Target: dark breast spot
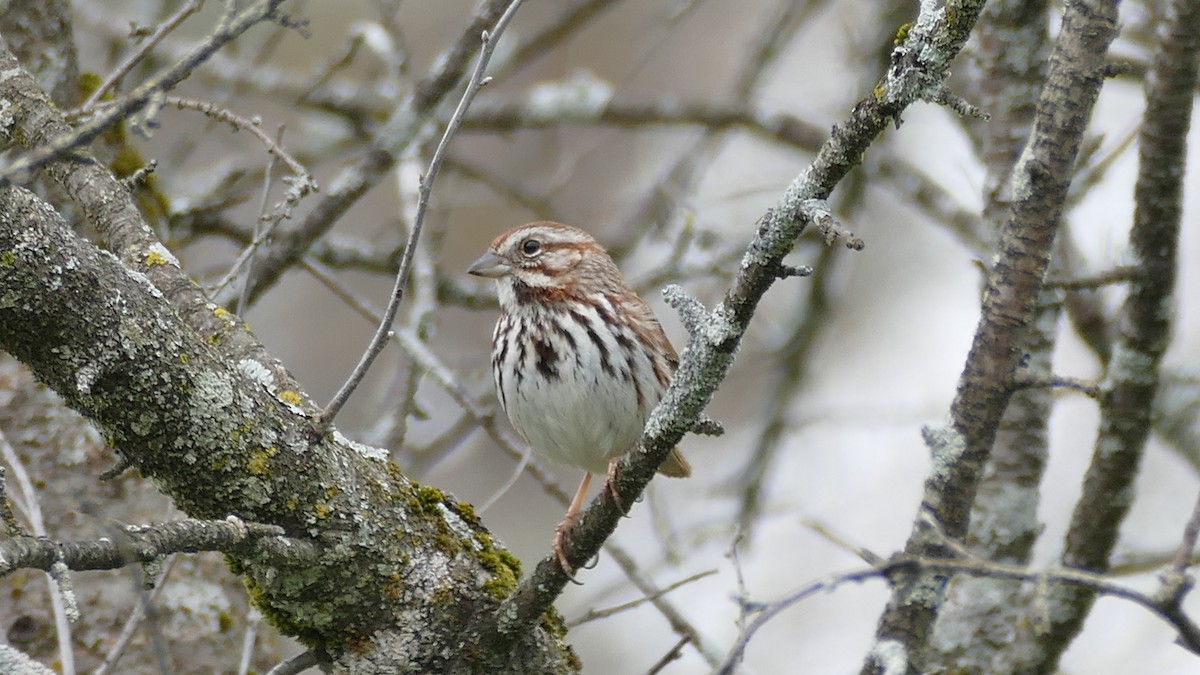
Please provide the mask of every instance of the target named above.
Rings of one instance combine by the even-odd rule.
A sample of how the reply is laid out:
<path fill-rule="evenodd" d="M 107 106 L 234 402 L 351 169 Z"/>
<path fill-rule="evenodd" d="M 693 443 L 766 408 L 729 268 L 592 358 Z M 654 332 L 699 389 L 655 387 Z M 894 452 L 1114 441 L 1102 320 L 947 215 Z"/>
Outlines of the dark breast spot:
<path fill-rule="evenodd" d="M 539 373 L 548 380 L 557 380 L 559 376 L 558 365 L 559 355 L 551 342 L 540 337 L 535 337 L 532 344 L 534 348 L 536 359 L 536 367 Z"/>

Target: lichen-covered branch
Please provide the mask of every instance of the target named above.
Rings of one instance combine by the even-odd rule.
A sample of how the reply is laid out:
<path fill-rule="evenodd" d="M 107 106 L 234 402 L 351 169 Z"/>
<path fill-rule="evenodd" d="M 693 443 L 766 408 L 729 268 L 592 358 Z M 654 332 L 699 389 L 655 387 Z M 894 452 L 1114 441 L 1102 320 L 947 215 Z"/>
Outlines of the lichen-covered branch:
<path fill-rule="evenodd" d="M 295 391 L 274 389 L 253 362 L 231 362 L 221 350 L 222 333 L 201 334 L 182 322 L 177 312 L 146 278 L 76 236 L 47 204 L 22 188 L 0 188 L 0 347 L 18 358 L 71 405 L 96 423 L 112 446 L 194 518 L 222 518 L 228 514 L 281 528 L 288 536 L 318 539 L 320 554 L 316 562 L 290 561 L 263 548 L 231 554 L 235 572 L 243 574 L 255 602 L 276 628 L 331 656 L 342 669 L 367 663 L 433 671 L 477 668 L 493 672 L 524 672 L 573 668 L 574 657 L 548 629 L 540 626 L 515 637 L 515 649 L 503 652 L 463 648 L 474 634 L 465 623 L 487 612 L 514 584 L 520 569 L 515 559 L 497 545 L 468 509 L 437 490 L 416 486 L 378 454 L 334 435 L 314 435 L 314 420 L 297 407 Z"/>
<path fill-rule="evenodd" d="M 1049 48 L 1049 6 L 1045 0 L 1005 0 L 988 3 L 972 43 L 978 55 L 978 75 L 970 80 L 980 104 L 991 116 L 989 123 L 968 125 L 986 171 L 981 235 L 988 243 L 997 240 L 1011 203 L 1012 170 L 1032 130 Z M 992 452 L 983 470 L 972 511 L 968 539 L 973 552 L 992 561 L 1026 565 L 1041 529 L 1037 513 L 1049 450 L 1048 425 L 1055 393 L 1047 387 L 1024 387 L 1013 394 L 998 427 Z M 1011 673 L 1013 653 L 1020 652 L 1014 633 L 1030 640 L 1031 631 L 996 632 L 997 622 L 1019 627 L 1033 624 L 1027 604 L 1020 601 L 1021 584 L 1010 579 L 980 576 L 956 579 L 936 622 L 927 668 Z M 1050 379 L 1061 308 L 1058 290 L 1043 288 L 1036 302 L 1037 308 L 1018 349 L 1025 356 L 1022 377 Z M 1009 50 L 1012 44 L 1026 45 L 1027 49 Z"/>
<path fill-rule="evenodd" d="M 183 520 L 148 526 L 116 525 L 117 536 L 106 535 L 93 541 L 57 542 L 43 537 L 21 536 L 0 541 L 0 577 L 22 568 L 48 570 L 58 561 L 75 571 L 115 569 L 134 563 L 147 563 L 173 553 L 205 551 L 217 551 L 238 554 L 258 545 L 269 550 L 268 557 L 282 559 L 290 558 L 297 563 L 304 561 L 315 562 L 319 553 L 310 542 L 282 537 L 282 528 L 243 522 L 234 516 L 218 521 Z"/>
<path fill-rule="evenodd" d="M 1103 80 L 1103 68 L 1108 46 L 1116 34 L 1116 5 L 1111 1 L 1074 2 L 1067 8 L 1038 105 L 1033 136 L 1016 166 L 1012 180 L 1015 201 L 1000 234 L 999 254 L 990 272 L 977 331 L 951 408 L 952 432 L 960 440 L 944 446 L 944 452 L 934 451 L 934 468 L 926 484 L 921 507 L 950 538 L 963 539 L 967 533 L 971 510 L 996 433 L 1012 394 L 1012 380 L 1022 359 L 1021 347 L 1037 311 L 1037 298 L 1048 263 L 1081 140 Z M 876 644 L 864 667 L 864 673 L 888 672 L 893 666 L 922 671 L 930 628 L 941 605 L 946 576 L 920 574 L 895 580 L 893 595 L 877 629 Z M 943 540 L 918 520 L 904 550 L 911 555 L 938 557 L 948 554 Z"/>
<path fill-rule="evenodd" d="M 1169 343 L 1181 213 L 1186 144 L 1200 59 L 1200 3 L 1195 0 L 1173 0 L 1160 27 L 1152 69 L 1146 80 L 1146 105 L 1139 142 L 1139 169 L 1134 196 L 1136 205 L 1129 249 L 1136 270 L 1119 317 L 1119 329 L 1100 406 L 1101 420 L 1092 461 L 1085 477 L 1082 495 L 1073 513 L 1062 558 L 1063 566 L 1094 571 L 1106 571 L 1123 520 L 1132 503 L 1131 494 L 1153 417 L 1153 404 L 1159 387 L 1159 362 Z M 1055 663 L 1081 627 L 1096 595 L 1084 589 L 1051 587 L 1048 600 L 1060 609 L 1040 636 L 1048 663 Z"/>

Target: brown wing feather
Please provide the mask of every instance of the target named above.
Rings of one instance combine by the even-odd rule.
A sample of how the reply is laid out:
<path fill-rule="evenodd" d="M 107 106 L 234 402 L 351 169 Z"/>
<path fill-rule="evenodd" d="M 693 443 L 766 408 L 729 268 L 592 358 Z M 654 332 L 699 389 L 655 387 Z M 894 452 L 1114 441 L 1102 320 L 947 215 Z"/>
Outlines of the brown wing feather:
<path fill-rule="evenodd" d="M 658 473 L 674 478 L 688 478 L 691 474 L 691 469 L 690 465 L 683 456 L 678 447 L 672 449 L 667 458 L 658 469 Z"/>

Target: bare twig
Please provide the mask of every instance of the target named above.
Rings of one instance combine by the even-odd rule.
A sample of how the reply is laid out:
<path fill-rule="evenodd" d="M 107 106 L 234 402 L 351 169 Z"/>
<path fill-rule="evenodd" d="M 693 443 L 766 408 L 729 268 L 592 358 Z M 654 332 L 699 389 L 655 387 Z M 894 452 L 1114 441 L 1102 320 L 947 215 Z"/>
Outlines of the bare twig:
<path fill-rule="evenodd" d="M 1200 627 L 1179 609 L 1143 593 L 1115 583 L 1103 575 L 1072 569 L 1037 571 L 1028 568 L 981 560 L 942 560 L 900 555 L 883 562 L 878 566 L 831 575 L 810 583 L 777 601 L 765 604 L 745 601 L 755 613 L 755 617 L 740 634 L 715 673 L 725 675 L 732 673 L 755 632 L 781 612 L 820 592 L 833 590 L 847 583 L 858 583 L 875 578 L 883 578 L 894 584 L 897 578 L 919 572 L 956 573 L 1037 583 L 1062 583 L 1086 588 L 1098 593 L 1130 601 L 1156 614 L 1176 630 L 1180 644 L 1190 651 L 1200 654 Z"/>
<path fill-rule="evenodd" d="M 201 44 L 197 45 L 175 64 L 159 74 L 148 79 L 131 93 L 122 97 L 95 114 L 92 119 L 66 134 L 48 139 L 11 163 L 0 174 L 0 185 L 18 181 L 50 162 L 57 160 L 90 142 L 112 125 L 144 107 L 155 97 L 170 89 L 184 79 L 198 66 L 223 46 L 260 22 L 278 18 L 277 9 L 286 0 L 259 0 L 234 16 L 226 16 Z"/>
<path fill-rule="evenodd" d="M 42 540 L 48 535 L 37 493 L 21 459 L 0 429 L 0 454 L 13 472 L 22 499 L 13 503 L 23 512 L 34 536 Z M 56 576 L 48 574 L 47 579 L 49 598 L 54 618 L 58 643 L 60 663 L 64 674 L 74 674 L 75 670 L 73 655 L 72 634 L 67 613 L 67 604 L 74 604 L 74 600 L 66 601 L 61 593 L 66 589 L 56 581 L 64 574 Z M 54 551 L 41 569 L 49 572 L 56 564 L 61 564 L 62 556 L 60 552 Z M 2 542 L 6 544 L 18 540 L 14 538 Z M 6 563 L 9 556 L 0 556 Z M 0 570 L 1 577 L 4 570 Z"/>
<path fill-rule="evenodd" d="M 1020 371 L 1014 376 L 1013 385 L 1015 389 L 1034 388 L 1045 388 L 1066 389 L 1076 391 L 1094 399 L 1099 399 L 1103 392 L 1102 383 L 1057 375 L 1045 377 L 1037 376 L 1030 373 Z"/>
<path fill-rule="evenodd" d="M 603 609 L 590 609 L 582 615 L 567 622 L 568 628 L 573 628 L 589 622 L 609 617 L 628 610 L 633 609 L 653 600 L 663 596 L 676 589 L 717 573 L 717 570 L 713 569 L 697 573 L 660 589 L 652 595 L 640 597 L 631 601 Z"/>
<path fill-rule="evenodd" d="M 1171 563 L 1171 567 L 1163 576 L 1163 590 L 1164 600 L 1173 604 L 1177 607 L 1181 606 L 1183 598 L 1193 585 L 1193 581 L 1187 576 L 1186 571 L 1191 564 L 1194 556 L 1197 540 L 1200 536 L 1200 498 L 1199 496 L 1189 519 L 1185 526 L 1179 547 Z"/>
<path fill-rule="evenodd" d="M 137 602 L 126 620 L 117 638 L 105 656 L 104 660 L 91 675 L 106 675 L 115 669 L 139 626 L 146 615 L 145 608 L 153 603 L 165 587 L 168 578 L 178 558 L 171 555 L 163 567 L 163 572 L 156 581 L 146 600 Z"/>
<path fill-rule="evenodd" d="M 647 671 L 647 675 L 655 675 L 663 670 L 672 662 L 678 659 L 682 656 L 682 649 L 691 640 L 686 636 L 681 638 L 668 652 Z"/>
<path fill-rule="evenodd" d="M 308 669 L 319 665 L 320 661 L 316 654 L 311 651 L 305 651 L 278 664 L 268 671 L 266 675 L 296 675 Z"/>
<path fill-rule="evenodd" d="M 104 81 L 89 97 L 81 108 L 85 111 L 90 111 L 110 89 L 126 75 L 172 31 L 190 16 L 200 10 L 205 0 L 188 0 L 188 2 L 173 15 L 157 27 L 153 35 L 143 41 L 139 48 L 132 53 L 116 68 L 109 75 Z"/>
<path fill-rule="evenodd" d="M 1058 288 L 1066 290 L 1093 290 L 1114 284 L 1127 282 L 1135 278 L 1138 271 L 1135 267 L 1126 265 L 1084 278 L 1073 279 L 1047 280 L 1046 286 L 1050 288 Z"/>
<path fill-rule="evenodd" d="M 465 91 L 449 121 L 421 182 L 420 197 L 416 216 L 411 228 L 390 300 L 378 329 L 353 372 L 326 407 L 320 421 L 320 427 L 324 429 L 328 427 L 360 382 L 384 346 L 392 330 L 392 323 L 399 307 L 423 226 L 433 184 L 444 160 L 450 142 L 462 122 L 463 116 L 478 92 L 489 81 L 484 74 L 498 39 L 524 0 L 512 0 L 492 31 L 484 31 L 481 37 L 482 45 L 476 66 L 467 84 Z"/>
<path fill-rule="evenodd" d="M 223 520 L 213 521 L 186 519 L 150 526 L 122 526 L 117 530 L 123 536 L 105 538 L 94 541 L 58 542 L 42 536 L 16 538 L 0 541 L 0 577 L 18 569 L 35 569 L 48 570 L 57 562 L 63 562 L 71 570 L 116 569 L 134 563 L 146 563 L 171 553 L 205 550 L 235 552 L 257 547 L 262 553 L 294 561 L 314 559 L 318 548 L 311 542 L 282 536 L 283 531 L 280 527 L 245 522 L 232 515 Z"/>

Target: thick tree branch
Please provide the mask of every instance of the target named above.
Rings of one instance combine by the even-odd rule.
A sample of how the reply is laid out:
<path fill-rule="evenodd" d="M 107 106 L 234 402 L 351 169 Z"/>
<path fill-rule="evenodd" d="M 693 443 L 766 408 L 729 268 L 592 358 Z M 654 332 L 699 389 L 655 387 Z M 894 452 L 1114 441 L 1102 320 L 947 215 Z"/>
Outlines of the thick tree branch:
<path fill-rule="evenodd" d="M 965 538 L 976 492 L 1002 416 L 1013 392 L 1012 381 L 1022 355 L 1020 348 L 1037 310 L 1037 297 L 1047 266 L 1080 143 L 1103 79 L 1103 65 L 1108 46 L 1116 34 L 1116 4 L 1106 0 L 1072 2 L 1067 9 L 1038 106 L 1034 134 L 1013 175 L 1015 202 L 1000 235 L 999 257 L 991 270 L 976 334 L 951 409 L 953 441 L 934 451 L 935 468 L 927 480 L 921 507 L 953 540 Z M 864 673 L 881 673 L 900 662 L 908 670 L 922 672 L 929 630 L 941 605 L 946 576 L 915 575 L 895 587 L 889 606 L 880 619 L 875 646 L 864 667 Z M 906 554 L 930 557 L 946 557 L 945 540 L 919 521 L 905 547 Z"/>
<path fill-rule="evenodd" d="M 407 668 L 428 671 L 479 669 L 493 673 L 572 669 L 573 657 L 544 627 L 522 632 L 508 652 L 463 647 L 477 635 L 465 624 L 498 604 L 497 598 L 514 585 L 520 566 L 485 531 L 469 510 L 437 490 L 417 487 L 371 449 L 353 445 L 336 434 L 315 436 L 310 419 L 294 406 L 295 392 L 271 390 L 254 362 L 230 363 L 220 348 L 221 334 L 203 336 L 190 329 L 148 280 L 75 236 L 55 212 L 29 192 L 13 187 L 0 189 L 0 345 L 99 426 L 110 443 L 193 517 L 220 518 L 232 512 L 247 520 L 278 526 L 291 536 L 319 538 L 321 555 L 315 564 L 290 561 L 261 548 L 232 555 L 235 571 L 245 575 L 253 599 L 275 626 L 328 655 L 343 669 L 367 663 L 381 667 L 403 660 Z"/>
<path fill-rule="evenodd" d="M 1134 194 L 1136 206 L 1130 238 L 1131 254 L 1137 271 L 1119 317 L 1119 330 L 1101 403 L 1101 423 L 1092 460 L 1084 481 L 1083 493 L 1072 516 L 1062 560 L 1064 566 L 1101 572 L 1106 570 L 1124 518 L 1132 504 L 1131 493 L 1152 421 L 1153 405 L 1159 386 L 1159 362 L 1169 343 L 1181 213 L 1186 144 L 1193 104 L 1193 89 L 1200 66 L 1200 3 L 1196 0 L 1173 0 L 1161 25 L 1152 69 L 1146 80 L 1146 105 L 1139 142 L 1139 171 Z M 1052 587 L 1049 600 L 1060 609 L 1040 637 L 1050 663 L 1055 663 L 1080 629 L 1096 595 L 1086 589 Z"/>
<path fill-rule="evenodd" d="M 1042 527 L 1038 517 L 1042 477 L 1050 454 L 1048 426 L 1055 393 L 1049 387 L 1053 380 L 1053 356 L 1062 304 L 1058 291 L 1042 289 L 1037 300 L 1037 309 L 1018 348 L 1024 357 L 1014 392 L 999 424 L 992 452 L 984 467 L 971 514 L 967 541 L 974 553 L 992 561 L 1027 565 Z M 998 0 L 987 4 L 972 42 L 980 72 L 968 80 L 971 94 L 992 117 L 987 124 L 964 124 L 978 147 L 977 152 L 986 169 L 983 213 L 979 221 L 981 238 L 989 243 L 979 252 L 984 260 L 990 257 L 1012 204 L 1013 169 L 1031 133 L 1050 48 L 1048 1 L 1044 0 Z M 1032 631 L 1019 628 L 1033 625 L 1028 604 L 1021 601 L 1021 584 L 1010 579 L 982 576 L 956 579 L 939 614 L 932 638 L 926 669 L 1013 671 L 1011 659 L 1022 650 L 1013 643 L 1031 639 Z M 1004 622 L 1019 627 L 999 638 L 993 626 Z M 1024 45 L 1019 55 L 1009 52 L 1013 44 Z"/>

